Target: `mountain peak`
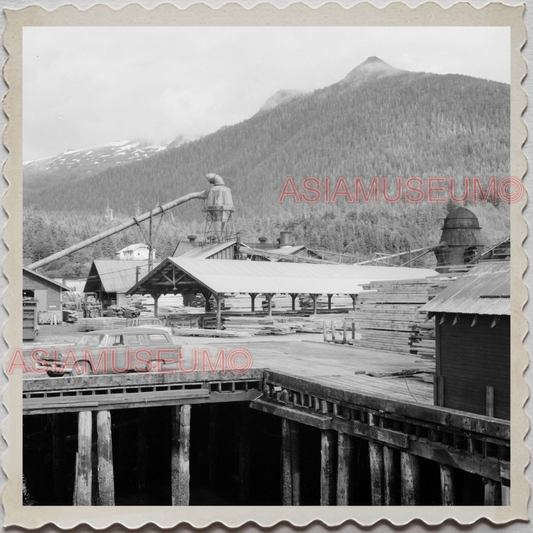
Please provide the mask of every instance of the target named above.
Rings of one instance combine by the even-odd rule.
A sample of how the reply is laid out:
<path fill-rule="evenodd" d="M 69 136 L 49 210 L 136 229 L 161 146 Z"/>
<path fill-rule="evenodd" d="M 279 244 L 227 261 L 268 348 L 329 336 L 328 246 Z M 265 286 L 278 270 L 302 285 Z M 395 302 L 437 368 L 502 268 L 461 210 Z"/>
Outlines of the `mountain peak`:
<path fill-rule="evenodd" d="M 386 63 L 386 62 L 375 56 L 371 56 L 362 63 L 349 72 L 347 76 L 343 79 L 341 83 L 348 84 L 354 86 L 360 85 L 362 83 L 400 74 L 406 72 L 406 71 L 396 68 Z"/>

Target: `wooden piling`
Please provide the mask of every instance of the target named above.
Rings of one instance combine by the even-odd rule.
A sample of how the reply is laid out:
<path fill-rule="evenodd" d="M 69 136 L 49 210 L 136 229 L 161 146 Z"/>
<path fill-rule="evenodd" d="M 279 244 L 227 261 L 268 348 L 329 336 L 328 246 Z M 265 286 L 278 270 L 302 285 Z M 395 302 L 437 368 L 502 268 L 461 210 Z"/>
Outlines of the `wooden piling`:
<path fill-rule="evenodd" d="M 440 465 L 441 496 L 441 502 L 443 506 L 451 506 L 455 505 L 455 496 L 453 476 L 453 468 L 447 465 L 441 464 Z"/>
<path fill-rule="evenodd" d="M 503 484 L 501 484 L 501 492 L 502 506 L 507 506 L 511 505 L 511 493 L 510 486 L 507 486 Z"/>
<path fill-rule="evenodd" d="M 171 410 L 172 415 L 171 480 L 171 485 L 172 505 L 177 506 L 188 506 L 190 493 L 190 467 L 189 458 L 190 436 L 190 428 L 191 406 L 186 404 L 181 406 L 173 406 Z"/>
<path fill-rule="evenodd" d="M 351 504 L 351 476 L 353 465 L 353 440 L 351 436 L 343 433 L 338 433 L 338 446 L 337 444 L 338 454 L 337 481 L 337 487 L 336 498 L 338 506 L 346 506 Z"/>
<path fill-rule="evenodd" d="M 418 458 L 410 453 L 401 451 L 400 453 L 401 475 L 401 506 L 415 506 L 420 504 L 420 471 Z"/>
<path fill-rule="evenodd" d="M 97 412 L 97 441 L 98 463 L 98 483 L 99 505 L 108 506 L 115 506 L 114 481 L 112 445 L 111 420 L 110 411 L 104 410 Z"/>
<path fill-rule="evenodd" d="M 335 476 L 336 472 L 335 463 L 335 449 L 334 444 L 335 432 L 332 430 L 321 430 L 321 469 L 320 484 L 321 490 L 320 505 L 324 506 L 329 505 L 335 505 L 336 489 Z"/>
<path fill-rule="evenodd" d="M 300 451 L 299 424 L 294 421 L 290 421 L 289 426 L 290 431 L 291 453 L 292 488 L 292 505 L 297 506 L 301 504 L 301 474 Z"/>
<path fill-rule="evenodd" d="M 251 448 L 250 444 L 251 440 L 251 411 L 247 404 L 240 405 L 239 450 L 239 500 L 241 504 L 247 501 L 250 490 L 250 454 Z"/>
<path fill-rule="evenodd" d="M 394 449 L 387 446 L 382 446 L 383 459 L 384 481 L 383 491 L 384 499 L 384 505 L 391 506 L 398 505 L 397 496 L 397 489 L 396 460 Z"/>
<path fill-rule="evenodd" d="M 372 506 L 379 506 L 383 505 L 383 460 L 382 445 L 374 441 L 369 441 L 369 456 L 371 480 L 371 486 Z"/>
<path fill-rule="evenodd" d="M 501 484 L 493 480 L 488 479 L 484 479 L 484 506 L 496 506 L 501 505 Z"/>
<path fill-rule="evenodd" d="M 285 418 L 282 418 L 282 506 L 292 506 L 292 479 L 291 456 L 291 449 L 289 420 Z"/>
<path fill-rule="evenodd" d="M 91 456 L 92 434 L 92 411 L 80 411 L 78 414 L 78 448 L 76 470 L 76 478 L 74 500 L 74 506 L 88 506 L 92 505 L 92 460 Z"/>
<path fill-rule="evenodd" d="M 149 446 L 148 437 L 150 433 L 148 425 L 148 408 L 141 408 L 139 411 L 139 417 L 137 425 L 137 448 L 136 452 L 137 462 L 137 478 L 139 491 L 143 493 L 146 489 L 147 471 L 149 463 L 148 459 L 151 455 L 152 451 Z"/>
<path fill-rule="evenodd" d="M 52 423 L 53 455 L 52 459 L 53 465 L 53 485 L 54 499 L 58 502 L 62 500 L 64 496 L 64 475 L 65 471 L 64 464 L 64 448 L 65 440 L 63 419 L 64 415 L 62 414 L 56 414 L 52 415 Z"/>
<path fill-rule="evenodd" d="M 219 415 L 219 404 L 210 404 L 208 407 L 209 411 L 208 430 L 208 474 L 209 486 L 212 487 L 215 485 L 217 476 L 217 449 L 218 451 L 217 442 L 217 423 Z"/>

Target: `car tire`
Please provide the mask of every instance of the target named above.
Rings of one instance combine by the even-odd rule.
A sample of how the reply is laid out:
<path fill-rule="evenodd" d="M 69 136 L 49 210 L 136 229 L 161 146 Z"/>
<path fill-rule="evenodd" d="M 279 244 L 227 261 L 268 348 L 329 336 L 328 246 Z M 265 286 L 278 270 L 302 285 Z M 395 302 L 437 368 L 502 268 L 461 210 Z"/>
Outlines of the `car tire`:
<path fill-rule="evenodd" d="M 80 361 L 75 364 L 72 368 L 72 375 L 74 376 L 78 376 L 89 375 L 93 372 L 89 363 L 85 361 Z"/>

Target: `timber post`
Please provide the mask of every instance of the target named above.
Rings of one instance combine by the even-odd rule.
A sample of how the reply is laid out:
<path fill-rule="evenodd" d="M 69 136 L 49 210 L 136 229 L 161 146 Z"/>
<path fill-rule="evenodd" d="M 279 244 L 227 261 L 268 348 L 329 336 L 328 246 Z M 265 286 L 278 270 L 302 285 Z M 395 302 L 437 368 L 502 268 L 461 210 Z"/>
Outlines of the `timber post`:
<path fill-rule="evenodd" d="M 112 444 L 111 421 L 111 413 L 107 410 L 97 411 L 97 440 L 98 462 L 97 470 L 98 472 L 98 483 L 99 505 L 106 506 L 115 506 L 114 482 L 113 463 Z"/>
<path fill-rule="evenodd" d="M 189 458 L 190 436 L 190 428 L 191 406 L 187 404 L 179 406 L 173 406 L 171 410 L 172 415 L 171 460 L 171 483 L 172 505 L 177 506 L 188 506 L 190 495 L 190 469 Z"/>
<path fill-rule="evenodd" d="M 158 294 L 153 294 L 151 295 L 154 300 L 154 317 L 158 317 L 159 310 L 158 307 L 158 302 L 160 295 Z"/>
<path fill-rule="evenodd" d="M 299 441 L 299 426 L 297 422 L 282 418 L 282 505 L 287 506 L 298 506 L 301 502 L 301 471 Z"/>
<path fill-rule="evenodd" d="M 333 294 L 327 294 L 328 302 L 328 310 L 331 310 L 331 303 Z"/>
<path fill-rule="evenodd" d="M 331 430 L 321 430 L 321 453 L 320 498 L 320 506 L 326 506 L 335 505 L 336 489 L 335 477 L 336 472 L 335 463 L 335 447 L 334 443 L 335 439 L 335 431 Z"/>
<path fill-rule="evenodd" d="M 447 465 L 441 464 L 440 465 L 441 496 L 441 502 L 443 506 L 451 506 L 455 505 L 455 498 L 453 476 L 453 468 Z"/>
<path fill-rule="evenodd" d="M 336 498 L 338 506 L 346 506 L 351 504 L 351 494 L 350 490 L 351 486 L 351 476 L 353 465 L 353 440 L 351 436 L 340 431 L 338 434 L 338 457 L 337 480 L 337 491 Z"/>
<path fill-rule="evenodd" d="M 54 498 L 59 501 L 61 501 L 64 495 L 64 472 L 65 472 L 63 464 L 64 456 L 64 446 L 65 440 L 63 418 L 62 414 L 52 414 L 53 454 L 53 484 Z"/>
<path fill-rule="evenodd" d="M 251 299 L 251 312 L 255 312 L 255 298 L 257 297 L 258 293 L 249 293 L 249 295 Z"/>
<path fill-rule="evenodd" d="M 92 411 L 80 411 L 78 414 L 78 450 L 76 458 L 76 474 L 74 500 L 74 506 L 88 506 L 92 505 L 92 459 L 91 455 L 92 451 Z"/>
<path fill-rule="evenodd" d="M 418 457 L 415 456 L 407 452 L 401 451 L 400 453 L 401 475 L 401 505 L 406 506 L 415 506 L 420 504 L 420 471 Z"/>
<path fill-rule="evenodd" d="M 218 293 L 214 294 L 216 301 L 216 311 L 217 329 L 220 330 L 222 329 L 222 319 L 221 315 L 222 299 L 222 295 Z"/>
<path fill-rule="evenodd" d="M 298 295 L 298 293 L 290 293 L 290 294 L 292 301 L 292 311 L 294 311 L 296 310 L 295 305 L 296 299 Z"/>
<path fill-rule="evenodd" d="M 380 443 L 370 440 L 369 443 L 369 457 L 371 481 L 371 490 L 372 506 L 382 506 L 384 503 L 384 495 L 383 484 L 384 474 L 383 447 Z M 368 421 L 370 426 L 379 426 L 379 417 L 378 417 L 370 413 L 368 415 L 369 420 Z"/>
<path fill-rule="evenodd" d="M 268 308 L 267 306 L 268 312 L 268 316 L 272 316 L 272 303 L 273 293 L 265 293 L 265 296 L 267 300 Z"/>
<path fill-rule="evenodd" d="M 219 413 L 219 405 L 215 403 L 209 405 L 208 410 L 209 410 L 208 431 L 208 475 L 209 485 L 211 488 L 215 485 L 217 478 L 217 471 L 216 467 L 217 463 L 217 424 Z"/>
<path fill-rule="evenodd" d="M 397 496 L 397 488 L 396 463 L 396 454 L 394 449 L 384 445 L 382 446 L 384 477 L 384 505 L 391 506 L 398 505 Z"/>
<path fill-rule="evenodd" d="M 501 486 L 499 482 L 493 480 L 487 479 L 483 479 L 484 487 L 484 506 L 497 506 L 501 504 Z"/>

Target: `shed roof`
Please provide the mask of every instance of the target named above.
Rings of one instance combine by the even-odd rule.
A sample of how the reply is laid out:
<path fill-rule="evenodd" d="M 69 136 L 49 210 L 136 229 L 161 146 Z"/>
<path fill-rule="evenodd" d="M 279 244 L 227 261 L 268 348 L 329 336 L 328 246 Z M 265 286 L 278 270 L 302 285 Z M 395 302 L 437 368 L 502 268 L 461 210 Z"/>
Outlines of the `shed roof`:
<path fill-rule="evenodd" d="M 209 261 L 182 257 L 167 259 L 129 290 L 128 294 L 139 293 L 197 291 L 207 289 L 215 293 L 303 293 L 326 294 L 357 294 L 362 290 L 362 286 L 372 281 L 416 279 L 425 278 L 437 275 L 435 270 L 400 267 L 345 265 L 331 265 L 299 263 L 241 261 L 226 260 Z"/>
<path fill-rule="evenodd" d="M 480 263 L 467 274 L 461 277 L 420 309 L 420 311 L 432 313 L 436 312 L 493 315 L 510 315 L 511 308 L 510 291 L 510 261 L 504 261 Z"/>
<path fill-rule="evenodd" d="M 207 259 L 212 256 L 221 251 L 231 246 L 235 245 L 236 241 L 235 240 L 231 241 L 218 243 L 202 246 L 197 246 L 181 255 L 178 257 L 185 259 L 185 258 L 196 259 Z"/>
<path fill-rule="evenodd" d="M 33 270 L 23 267 L 23 275 L 34 276 L 41 280 L 41 281 L 55 285 L 59 288 L 63 290 L 69 291 L 70 289 L 69 287 L 57 281 L 37 272 Z"/>
<path fill-rule="evenodd" d="M 120 250 L 117 253 L 136 250 L 140 248 L 149 248 L 148 245 L 147 245 L 143 243 L 137 243 L 128 246 Z"/>
<path fill-rule="evenodd" d="M 106 293 L 124 293 L 136 283 L 136 277 L 137 267 L 140 267 L 140 279 L 148 274 L 148 266 L 146 260 L 95 260 L 91 267 L 87 281 L 84 288 L 84 292 L 96 292 L 101 290 L 100 285 Z"/>

